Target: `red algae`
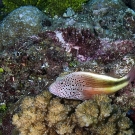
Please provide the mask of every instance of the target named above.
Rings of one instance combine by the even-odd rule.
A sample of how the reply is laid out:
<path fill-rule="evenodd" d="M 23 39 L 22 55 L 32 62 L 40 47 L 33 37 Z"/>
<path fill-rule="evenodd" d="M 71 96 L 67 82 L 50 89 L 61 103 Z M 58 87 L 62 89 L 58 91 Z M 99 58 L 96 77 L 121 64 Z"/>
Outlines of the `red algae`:
<path fill-rule="evenodd" d="M 55 45 L 63 47 L 65 50 L 66 51 L 70 53 L 80 61 L 84 62 L 86 61 L 93 60 L 97 60 L 100 62 L 104 63 L 104 64 L 112 62 L 115 60 L 119 59 L 125 55 L 129 53 L 133 52 L 133 48 L 135 51 L 135 44 L 133 40 L 114 40 L 107 38 L 99 38 L 95 35 L 88 29 L 78 29 L 74 27 L 70 27 L 66 28 L 58 29 L 54 31 L 46 31 L 44 34 L 50 38 L 51 38 L 54 43 L 55 41 Z"/>

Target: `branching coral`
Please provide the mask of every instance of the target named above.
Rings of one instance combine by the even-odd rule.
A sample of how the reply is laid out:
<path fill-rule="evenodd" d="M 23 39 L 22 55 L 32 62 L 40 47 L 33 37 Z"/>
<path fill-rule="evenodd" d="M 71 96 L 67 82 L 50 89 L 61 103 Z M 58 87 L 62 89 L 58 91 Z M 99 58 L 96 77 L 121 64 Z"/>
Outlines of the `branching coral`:
<path fill-rule="evenodd" d="M 67 117 L 68 112 L 69 112 L 67 107 L 63 105 L 60 103 L 60 99 L 53 99 L 50 103 L 49 107 L 48 108 L 48 113 L 46 119 L 48 122 L 48 124 L 50 127 L 56 124 L 61 121 L 66 119 Z"/>
<path fill-rule="evenodd" d="M 46 92 L 44 93 L 42 94 L 44 95 L 39 95 L 35 97 L 37 98 L 26 97 L 22 102 L 21 106 L 22 112 L 19 113 L 14 115 L 13 118 L 13 124 L 16 124 L 18 129 L 19 129 L 21 134 L 27 134 L 29 133 L 31 135 L 38 134 L 40 135 L 44 133 L 47 129 L 46 125 L 44 123 L 43 125 L 44 121 L 44 120 L 47 109 L 46 110 L 49 100 L 50 102 L 51 95 Z"/>
<path fill-rule="evenodd" d="M 77 106 L 76 113 L 76 117 L 78 122 L 81 127 L 88 127 L 90 125 L 95 124 L 99 121 L 97 119 L 99 112 L 99 111 L 98 107 L 96 103 L 93 103 L 93 101 L 86 101 L 81 104 Z"/>
<path fill-rule="evenodd" d="M 101 96 L 96 95 L 93 100 L 93 101 L 86 101 L 81 104 L 77 106 L 76 111 L 76 113 L 75 113 L 78 120 L 79 125 L 81 125 L 81 127 L 85 127 L 86 126 L 90 128 L 90 131 L 99 135 L 113 135 L 117 132 L 119 135 L 122 131 L 122 133 L 126 133 L 127 132 L 132 134 L 133 133 L 133 129 L 131 127 L 132 123 L 126 116 L 125 118 L 125 113 L 121 112 L 121 111 L 117 106 L 113 105 L 110 104 L 111 100 L 105 95 L 101 95 Z M 86 104 L 90 104 L 90 102 L 91 102 L 91 107 L 86 107 Z M 97 104 L 96 105 L 96 106 L 94 105 L 92 108 L 92 104 Z M 96 113 L 94 110 L 94 112 L 91 110 L 96 109 Z M 88 120 L 90 120 L 93 122 L 88 122 Z M 95 119 L 96 117 L 96 123 L 95 121 L 94 117 Z M 86 110 L 88 111 L 85 111 Z M 86 124 L 83 124 L 84 123 Z M 117 127 L 119 128 L 116 128 Z"/>
<path fill-rule="evenodd" d="M 13 115 L 12 122 L 20 132 L 20 135 L 28 135 L 26 134 L 32 135 L 36 134 L 43 135 L 43 134 L 48 135 L 70 135 L 68 134 L 77 135 L 89 134 L 104 135 L 115 135 L 117 132 L 117 135 L 125 134 L 126 135 L 131 134 L 131 135 L 135 132 L 133 132 L 132 123 L 125 115 L 125 113 L 122 113 L 120 109 L 115 105 L 111 105 L 111 99 L 107 97 L 109 96 L 103 95 L 97 95 L 90 100 L 85 101 L 80 104 L 80 101 L 76 101 L 72 100 L 73 106 L 70 102 L 70 100 L 57 98 L 52 98 L 50 93 L 46 91 L 41 94 L 36 96 L 37 97 L 28 97 L 24 98 L 21 104 L 21 110 Z"/>
<path fill-rule="evenodd" d="M 71 122 L 73 121 L 72 118 L 73 117 L 66 117 L 68 118 L 64 121 L 60 122 L 56 125 L 56 132 L 61 135 L 66 134 L 71 134 L 72 133 L 75 126 L 75 123 Z"/>
<path fill-rule="evenodd" d="M 61 100 L 57 98 L 55 98 L 50 101 L 51 97 L 51 94 L 48 92 L 46 91 L 41 94 L 42 95 L 37 95 L 35 98 L 31 97 L 25 97 L 21 104 L 21 112 L 17 113 L 13 116 L 13 124 L 15 124 L 18 129 L 19 129 L 20 133 L 25 135 L 28 134 L 32 135 L 37 134 L 41 135 L 45 134 L 49 135 L 48 134 L 52 135 L 53 134 L 61 134 L 70 133 L 72 132 L 74 127 L 75 127 L 75 124 L 72 123 L 72 117 L 68 116 L 68 114 L 71 110 L 71 107 L 68 105 L 60 104 Z M 55 130 L 52 129 L 55 128 Z M 56 133 L 55 131 L 56 129 Z"/>
<path fill-rule="evenodd" d="M 76 111 L 76 117 L 78 120 L 79 125 L 82 127 L 87 127 L 97 123 L 102 120 L 109 116 L 112 111 L 112 107 L 110 103 L 111 100 L 107 97 L 103 95 L 100 96 L 96 95 L 93 100 L 89 100 L 84 102 L 81 104 L 77 106 Z"/>
<path fill-rule="evenodd" d="M 19 113 L 14 115 L 13 118 L 13 124 L 15 124 L 19 130 L 20 132 L 20 134 L 32 134 L 30 135 L 39 134 L 44 134 L 44 132 L 47 132 L 47 129 L 45 124 L 43 124 L 44 122 L 45 117 L 47 109 L 46 106 L 46 102 L 47 104 L 49 100 L 50 101 L 51 96 L 49 95 L 48 94 L 48 93 L 45 93 L 42 95 L 40 95 L 39 95 L 35 98 L 26 97 L 22 102 L 21 107 L 22 111 Z M 37 107 L 37 102 L 40 105 L 38 106 Z M 49 96 L 42 96 L 45 95 L 46 95 L 46 94 Z"/>

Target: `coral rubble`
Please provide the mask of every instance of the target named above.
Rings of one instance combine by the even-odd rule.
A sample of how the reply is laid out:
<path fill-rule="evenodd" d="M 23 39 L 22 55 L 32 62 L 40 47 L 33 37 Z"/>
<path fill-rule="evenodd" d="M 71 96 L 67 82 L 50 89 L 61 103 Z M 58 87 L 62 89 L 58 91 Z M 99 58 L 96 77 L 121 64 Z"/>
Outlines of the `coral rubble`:
<path fill-rule="evenodd" d="M 34 135 L 35 133 L 41 135 L 70 135 L 81 135 L 85 134 L 108 135 L 119 135 L 124 134 L 126 135 L 131 134 L 131 135 L 134 133 L 133 129 L 133 125 L 129 118 L 125 116 L 125 113 L 121 111 L 121 109 L 117 107 L 119 106 L 113 105 L 111 103 L 111 99 L 106 95 L 95 95 L 92 100 L 87 100 L 81 103 L 80 102 L 80 101 L 69 100 L 51 97 L 53 96 L 47 91 L 45 91 L 39 95 L 35 97 L 25 97 L 22 101 L 19 112 L 17 112 L 13 115 L 12 122 L 16 127 L 16 128 L 20 133 L 20 135 Z M 74 105 L 70 104 L 71 101 Z"/>

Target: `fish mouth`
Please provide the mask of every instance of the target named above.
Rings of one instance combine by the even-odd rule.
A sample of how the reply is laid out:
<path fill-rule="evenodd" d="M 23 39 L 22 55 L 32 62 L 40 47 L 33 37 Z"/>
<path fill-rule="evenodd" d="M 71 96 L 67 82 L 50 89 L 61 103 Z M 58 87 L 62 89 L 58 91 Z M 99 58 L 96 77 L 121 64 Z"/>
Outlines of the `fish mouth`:
<path fill-rule="evenodd" d="M 49 88 L 50 93 L 55 94 L 53 95 L 58 95 L 56 85 L 54 83 L 50 85 Z"/>

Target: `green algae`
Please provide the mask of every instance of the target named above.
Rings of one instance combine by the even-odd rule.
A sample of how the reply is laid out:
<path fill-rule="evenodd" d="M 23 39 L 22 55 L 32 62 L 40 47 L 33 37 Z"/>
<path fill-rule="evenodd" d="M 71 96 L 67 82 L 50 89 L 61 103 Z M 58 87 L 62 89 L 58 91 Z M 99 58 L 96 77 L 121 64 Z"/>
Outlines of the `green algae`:
<path fill-rule="evenodd" d="M 70 7 L 75 11 L 80 11 L 82 9 L 82 5 L 88 1 L 86 0 L 64 0 L 66 1 L 60 0 L 17 0 L 19 1 L 13 0 L 4 0 L 2 1 L 4 6 L 2 9 L 2 12 L 4 12 L 8 14 L 9 13 L 17 8 L 21 6 L 31 5 L 36 7 L 40 9 L 40 10 L 45 12 L 46 13 L 47 13 L 52 16 L 57 15 L 62 15 L 67 8 Z"/>

